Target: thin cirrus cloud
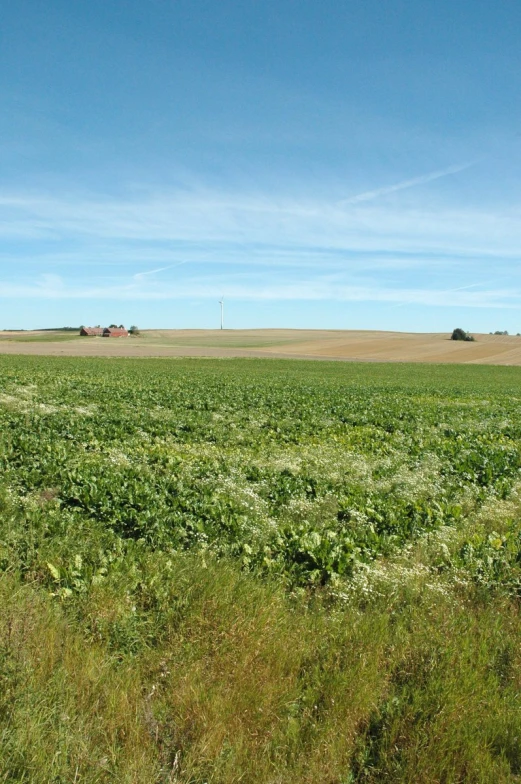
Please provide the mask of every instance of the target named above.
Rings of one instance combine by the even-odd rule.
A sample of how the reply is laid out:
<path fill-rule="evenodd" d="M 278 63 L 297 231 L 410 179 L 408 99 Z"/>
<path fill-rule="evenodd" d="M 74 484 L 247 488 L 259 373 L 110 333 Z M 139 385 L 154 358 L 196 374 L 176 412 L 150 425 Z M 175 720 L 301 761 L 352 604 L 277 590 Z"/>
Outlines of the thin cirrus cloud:
<path fill-rule="evenodd" d="M 228 281 L 227 297 L 243 300 L 289 300 L 361 302 L 366 301 L 399 305 L 406 304 L 417 304 L 429 306 L 444 306 L 486 308 L 494 307 L 517 308 L 521 302 L 520 290 L 492 288 L 479 290 L 479 283 L 451 289 L 401 288 L 389 288 L 381 286 L 376 283 L 355 285 L 340 281 L 332 276 L 297 281 L 282 279 L 269 285 L 247 277 L 241 282 Z M 135 280 L 99 281 L 95 286 L 83 283 L 68 284 L 58 275 L 43 275 L 34 283 L 17 283 L 0 282 L 0 296 L 46 299 L 68 300 L 72 299 L 127 300 L 208 299 L 214 299 L 217 281 L 210 277 L 202 279 L 193 278 L 176 283 L 168 282 L 156 282 L 151 285 L 136 287 Z"/>
<path fill-rule="evenodd" d="M 325 301 L 386 303 L 398 308 L 408 303 L 434 307 L 517 308 L 521 305 L 521 279 L 512 274 L 509 288 L 487 283 L 491 261 L 497 270 L 518 258 L 521 245 L 521 213 L 517 205 L 504 209 L 458 207 L 433 201 L 386 201 L 383 197 L 454 175 L 474 166 L 474 162 L 452 166 L 341 200 L 255 193 L 205 191 L 149 192 L 139 197 L 51 196 L 17 193 L 0 194 L 0 234 L 5 240 L 3 258 L 9 271 L 0 282 L 0 295 L 3 299 L 152 301 L 214 298 L 222 289 L 227 297 L 250 301 Z M 49 273 L 30 278 L 28 270 L 36 267 L 66 270 L 63 276 Z M 448 273 L 457 285 L 447 287 Z"/>
<path fill-rule="evenodd" d="M 121 254 L 124 247 L 145 259 L 149 250 L 157 255 L 158 243 L 170 243 L 169 250 L 179 250 L 183 243 L 188 244 L 187 252 L 206 256 L 207 261 L 222 260 L 222 243 L 244 250 L 244 254 L 234 253 L 237 261 L 248 264 L 253 246 L 270 247 L 281 254 L 295 251 L 305 254 L 315 249 L 335 249 L 349 251 L 384 251 L 388 253 L 424 253 L 518 256 L 521 243 L 521 212 L 517 206 L 508 209 L 474 208 L 456 208 L 449 205 L 381 205 L 375 194 L 391 191 L 387 188 L 358 194 L 349 203 L 323 199 L 272 198 L 261 194 L 191 193 L 151 194 L 140 199 L 9 197 L 0 198 L 0 234 L 8 244 L 11 240 L 39 242 L 41 252 L 45 252 L 45 242 L 75 243 L 71 256 L 77 258 L 79 245 L 85 261 L 104 243 L 117 244 L 116 252 Z M 392 185 L 393 191 L 408 189 L 422 177 Z M 424 176 L 433 179 L 445 176 L 438 172 Z"/>

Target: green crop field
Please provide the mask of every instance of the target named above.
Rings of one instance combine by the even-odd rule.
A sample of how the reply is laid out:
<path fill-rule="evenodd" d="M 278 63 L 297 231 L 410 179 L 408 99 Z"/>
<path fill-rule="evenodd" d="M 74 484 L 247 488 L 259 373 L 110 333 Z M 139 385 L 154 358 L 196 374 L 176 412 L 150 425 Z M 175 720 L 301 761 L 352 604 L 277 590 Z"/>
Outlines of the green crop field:
<path fill-rule="evenodd" d="M 521 782 L 521 666 L 519 597 L 521 584 L 521 368 L 295 362 L 272 360 L 139 360 L 0 356 L 0 782 L 132 782 L 353 784 L 357 782 Z"/>

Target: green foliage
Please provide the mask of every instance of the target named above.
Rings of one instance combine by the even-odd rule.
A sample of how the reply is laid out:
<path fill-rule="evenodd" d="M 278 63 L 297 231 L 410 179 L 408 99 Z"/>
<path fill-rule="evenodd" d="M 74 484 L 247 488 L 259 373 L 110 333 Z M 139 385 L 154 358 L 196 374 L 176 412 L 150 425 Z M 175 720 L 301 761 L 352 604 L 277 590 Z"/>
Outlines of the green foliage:
<path fill-rule="evenodd" d="M 511 782 L 521 775 L 519 696 L 521 677 L 519 594 L 521 571 L 520 501 L 511 492 L 519 486 L 521 461 L 521 372 L 516 368 L 457 367 L 262 361 L 50 359 L 0 356 L 0 779 L 4 781 L 161 784 L 300 782 L 314 784 L 422 781 Z"/>
<path fill-rule="evenodd" d="M 267 376 L 264 362 L 57 360 L 3 357 L 4 393 L 0 402 L 0 462 L 5 482 L 33 528 L 51 494 L 53 511 L 46 523 L 78 529 L 95 523 L 122 542 L 131 540 L 173 551 L 193 550 L 239 559 L 244 568 L 280 575 L 291 584 L 323 584 L 350 575 L 355 566 L 399 549 L 422 534 L 459 521 L 464 503 L 482 504 L 492 494 L 503 498 L 519 475 L 521 463 L 521 421 L 514 369 L 494 370 L 498 383 L 480 384 L 481 368 L 445 371 L 415 368 L 415 383 L 403 367 L 392 372 L 366 366 L 320 364 L 321 373 L 306 364 L 275 363 Z"/>
<path fill-rule="evenodd" d="M 451 340 L 457 341 L 461 341 L 472 342 L 475 340 L 473 336 L 469 334 L 461 328 L 457 328 L 452 331 Z"/>
<path fill-rule="evenodd" d="M 453 566 L 458 566 L 464 570 L 480 588 L 486 589 L 487 593 L 491 591 L 507 591 L 517 595 L 521 595 L 521 531 L 518 526 L 513 524 L 505 534 L 500 534 L 494 531 L 483 533 L 477 533 L 463 543 L 459 551 L 453 559 Z"/>

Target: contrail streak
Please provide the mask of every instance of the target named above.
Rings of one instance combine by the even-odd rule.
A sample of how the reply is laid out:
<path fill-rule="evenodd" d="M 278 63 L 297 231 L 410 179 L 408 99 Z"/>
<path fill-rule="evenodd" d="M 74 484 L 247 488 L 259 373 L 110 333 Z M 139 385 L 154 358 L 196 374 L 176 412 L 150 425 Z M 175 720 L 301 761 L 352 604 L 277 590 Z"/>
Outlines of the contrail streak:
<path fill-rule="evenodd" d="M 141 280 L 144 276 L 152 275 L 164 271 L 183 265 L 189 263 L 188 261 L 183 261 L 178 263 L 164 267 L 155 269 L 154 270 L 138 273 L 133 276 L 133 279 L 137 281 Z"/>
<path fill-rule="evenodd" d="M 402 181 L 394 185 L 381 188 L 361 193 L 349 198 L 341 200 L 339 206 L 349 205 L 372 200 L 382 196 L 430 182 L 467 169 L 475 165 L 476 161 L 463 164 L 456 165 L 439 170 L 417 177 Z"/>
<path fill-rule="evenodd" d="M 479 283 L 471 284 L 455 288 L 447 289 L 443 290 L 441 293 L 446 294 L 457 292 L 474 288 L 481 288 L 489 284 L 488 282 L 486 283 Z M 399 308 L 409 304 L 413 304 L 414 300 L 406 300 L 391 306 L 391 308 Z"/>

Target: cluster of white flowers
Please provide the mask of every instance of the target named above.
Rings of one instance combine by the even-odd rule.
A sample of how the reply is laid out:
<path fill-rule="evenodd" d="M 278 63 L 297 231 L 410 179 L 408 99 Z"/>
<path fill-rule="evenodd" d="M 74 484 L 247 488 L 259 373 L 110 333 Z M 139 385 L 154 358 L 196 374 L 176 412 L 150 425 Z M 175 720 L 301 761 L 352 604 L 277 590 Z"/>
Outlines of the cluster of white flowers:
<path fill-rule="evenodd" d="M 441 468 L 441 461 L 437 456 L 429 454 L 417 466 L 411 467 L 402 463 L 395 466 L 392 475 L 378 480 L 374 483 L 375 489 L 380 492 L 389 493 L 403 498 L 416 499 L 427 495 L 436 497 L 443 489 L 443 485 L 440 472 Z"/>
<path fill-rule="evenodd" d="M 7 392 L 0 394 L 0 404 L 12 410 L 23 412 L 34 411 L 43 414 L 52 414 L 60 412 L 62 410 L 69 410 L 67 406 L 62 406 L 40 402 L 38 402 L 34 399 L 38 388 L 34 385 L 26 385 L 24 386 L 13 386 L 9 389 L 9 393 Z"/>
<path fill-rule="evenodd" d="M 96 408 L 93 406 L 76 406 L 73 410 L 77 413 L 83 416 L 93 416 L 96 412 Z"/>
<path fill-rule="evenodd" d="M 0 395 L 0 404 L 12 410 L 23 412 L 31 410 L 34 406 L 34 402 L 21 392 L 20 391 L 20 396 L 4 393 Z"/>
<path fill-rule="evenodd" d="M 57 413 L 61 410 L 60 407 L 53 405 L 42 403 L 38 403 L 35 407 L 40 413 L 45 414 L 52 414 Z"/>
<path fill-rule="evenodd" d="M 130 466 L 132 462 L 127 454 L 121 450 L 114 447 L 110 447 L 105 454 L 107 460 L 111 465 L 118 466 Z"/>
<path fill-rule="evenodd" d="M 216 483 L 216 491 L 218 495 L 221 495 L 232 500 L 247 513 L 253 514 L 257 517 L 266 518 L 268 515 L 268 503 L 258 494 L 250 483 L 245 482 L 244 478 L 237 470 L 233 470 L 227 475 L 220 475 Z M 213 485 L 215 480 L 211 480 Z"/>
<path fill-rule="evenodd" d="M 422 593 L 429 592 L 456 601 L 451 591 L 451 582 L 444 578 L 437 579 L 429 565 L 416 560 L 409 564 L 403 562 L 403 553 L 398 561 L 381 561 L 377 560 L 369 564 L 363 563 L 357 564 L 354 574 L 348 581 L 344 581 L 341 589 L 334 592 L 335 597 L 342 601 L 350 603 L 362 600 L 367 601 L 375 601 L 384 597 L 388 598 L 404 592 L 411 593 Z"/>

